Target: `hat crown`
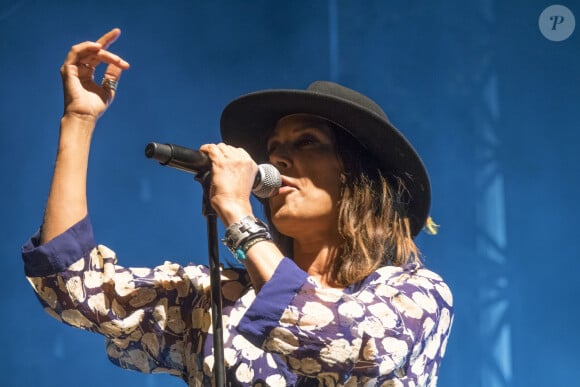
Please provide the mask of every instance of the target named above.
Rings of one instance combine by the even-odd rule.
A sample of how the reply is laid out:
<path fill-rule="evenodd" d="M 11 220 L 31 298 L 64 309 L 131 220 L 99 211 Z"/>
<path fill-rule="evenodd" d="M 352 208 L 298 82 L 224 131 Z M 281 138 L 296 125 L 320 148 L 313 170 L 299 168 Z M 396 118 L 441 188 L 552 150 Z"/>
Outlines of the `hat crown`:
<path fill-rule="evenodd" d="M 361 108 L 373 113 L 390 122 L 388 117 L 380 106 L 368 97 L 356 91 L 336 83 L 328 81 L 314 81 L 308 86 L 307 90 L 313 92 L 344 100 L 357 105 Z"/>

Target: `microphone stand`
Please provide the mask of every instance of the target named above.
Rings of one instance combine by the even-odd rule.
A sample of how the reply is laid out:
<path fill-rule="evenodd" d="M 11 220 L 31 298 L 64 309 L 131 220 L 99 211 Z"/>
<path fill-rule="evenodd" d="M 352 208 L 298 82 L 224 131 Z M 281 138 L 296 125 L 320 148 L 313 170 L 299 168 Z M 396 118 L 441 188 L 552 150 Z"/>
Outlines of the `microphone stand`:
<path fill-rule="evenodd" d="M 212 306 L 211 304 L 213 334 L 214 368 L 215 387 L 225 387 L 226 383 L 223 335 L 222 318 L 221 274 L 220 269 L 217 228 L 217 214 L 210 204 L 209 193 L 211 178 L 210 171 L 200 174 L 196 174 L 194 179 L 200 182 L 203 188 L 202 213 L 206 218 L 207 222 L 208 247 Z"/>

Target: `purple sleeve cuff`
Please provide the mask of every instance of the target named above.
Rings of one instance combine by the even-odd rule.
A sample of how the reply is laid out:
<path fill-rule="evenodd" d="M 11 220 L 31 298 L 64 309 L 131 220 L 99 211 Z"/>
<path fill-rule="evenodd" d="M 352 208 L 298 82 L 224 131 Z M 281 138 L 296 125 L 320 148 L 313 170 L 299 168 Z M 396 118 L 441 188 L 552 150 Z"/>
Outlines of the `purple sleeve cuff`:
<path fill-rule="evenodd" d="M 60 235 L 45 244 L 40 245 L 40 232 L 35 233 L 28 242 L 22 247 L 22 256 L 24 263 L 24 268 L 26 276 L 33 277 L 40 277 L 62 272 L 73 263 L 90 252 L 96 245 L 93 234 L 92 226 L 89 217 L 87 216 Z"/>
<path fill-rule="evenodd" d="M 303 286 L 308 276 L 307 273 L 298 268 L 294 262 L 288 258 L 284 258 L 280 263 L 271 279 L 263 286 L 250 307 L 242 318 L 238 326 L 238 331 L 243 334 L 245 338 L 257 347 L 261 347 L 272 329 L 279 326 L 279 322 L 283 312 L 292 301 L 297 293 Z"/>

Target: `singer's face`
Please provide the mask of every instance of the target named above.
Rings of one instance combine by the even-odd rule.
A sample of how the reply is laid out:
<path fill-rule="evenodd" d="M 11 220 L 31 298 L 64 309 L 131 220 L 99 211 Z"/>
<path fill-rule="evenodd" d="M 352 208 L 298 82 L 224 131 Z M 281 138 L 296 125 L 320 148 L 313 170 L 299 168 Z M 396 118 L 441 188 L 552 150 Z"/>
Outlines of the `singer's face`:
<path fill-rule="evenodd" d="M 271 163 L 280 170 L 283 184 L 278 194 L 270 199 L 271 218 L 275 226 L 283 234 L 297 239 L 305 234 L 322 233 L 321 235 L 336 235 L 338 231 L 338 203 L 340 199 L 340 177 L 342 166 L 336 155 L 334 135 L 326 122 L 314 116 L 303 114 L 298 114 L 285 117 L 279 121 L 267 143 Z"/>

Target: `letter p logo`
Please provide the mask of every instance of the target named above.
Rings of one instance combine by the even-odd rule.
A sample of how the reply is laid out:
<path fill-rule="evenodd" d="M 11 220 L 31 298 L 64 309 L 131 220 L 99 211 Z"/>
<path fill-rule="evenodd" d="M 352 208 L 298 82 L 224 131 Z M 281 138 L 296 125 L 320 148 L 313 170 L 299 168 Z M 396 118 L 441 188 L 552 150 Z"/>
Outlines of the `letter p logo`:
<path fill-rule="evenodd" d="M 556 26 L 563 23 L 565 18 L 563 16 L 557 15 L 559 16 L 550 16 L 550 20 L 553 21 L 552 30 L 556 30 Z"/>
<path fill-rule="evenodd" d="M 543 11 L 540 15 L 538 22 L 540 31 L 546 39 L 553 41 L 562 41 L 571 36 L 575 28 L 575 19 L 573 13 L 567 7 L 560 5 L 552 5 L 543 10 Z"/>

